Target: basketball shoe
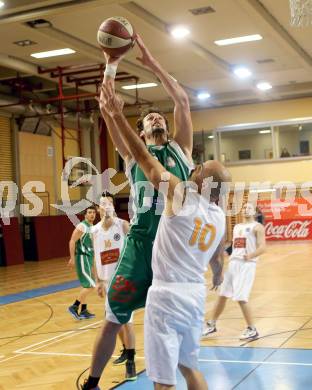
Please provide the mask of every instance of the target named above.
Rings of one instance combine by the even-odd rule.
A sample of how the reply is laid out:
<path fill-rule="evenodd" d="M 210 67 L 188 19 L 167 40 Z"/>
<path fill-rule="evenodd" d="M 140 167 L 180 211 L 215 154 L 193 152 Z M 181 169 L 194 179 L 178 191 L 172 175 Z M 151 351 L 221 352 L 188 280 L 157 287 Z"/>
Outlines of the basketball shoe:
<path fill-rule="evenodd" d="M 215 321 L 209 320 L 211 321 L 207 321 L 206 325 L 207 325 L 205 329 L 203 330 L 202 335 L 204 337 L 216 332 L 217 332 L 216 323 Z"/>
<path fill-rule="evenodd" d="M 70 305 L 72 306 L 68 307 L 68 311 L 75 319 L 79 320 L 81 319 L 78 313 L 78 306 L 74 305 Z"/>
<path fill-rule="evenodd" d="M 123 348 L 123 350 L 121 350 L 121 354 L 117 359 L 113 361 L 113 365 L 117 365 L 115 366 L 121 365 L 125 363 L 127 359 L 127 352 L 126 348 Z"/>
<path fill-rule="evenodd" d="M 80 319 L 91 319 L 95 317 L 95 314 L 90 313 L 86 308 L 85 310 L 81 311 L 79 315 Z"/>
<path fill-rule="evenodd" d="M 252 327 L 248 326 L 244 331 L 240 337 L 238 338 L 241 340 L 251 340 L 256 339 L 260 336 L 259 335 L 255 327 Z"/>
<path fill-rule="evenodd" d="M 127 360 L 126 363 L 126 371 L 125 380 L 128 381 L 133 381 L 137 380 L 136 368 L 135 363 L 133 360 Z"/>

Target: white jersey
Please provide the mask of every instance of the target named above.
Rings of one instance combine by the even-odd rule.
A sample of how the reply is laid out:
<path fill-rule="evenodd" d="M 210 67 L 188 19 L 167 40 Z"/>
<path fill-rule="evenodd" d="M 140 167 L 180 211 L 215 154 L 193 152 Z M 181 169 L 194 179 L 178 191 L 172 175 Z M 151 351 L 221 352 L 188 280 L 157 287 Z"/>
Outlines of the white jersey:
<path fill-rule="evenodd" d="M 96 267 L 99 278 L 105 281 L 109 281 L 111 277 L 115 270 L 121 251 L 123 247 L 125 235 L 123 231 L 123 226 L 124 220 L 118 218 L 114 218 L 112 226 L 108 230 L 104 230 L 102 226 L 102 222 L 97 223 L 92 230 L 93 234 L 94 246 L 94 254 Z"/>
<path fill-rule="evenodd" d="M 153 248 L 152 265 L 154 279 L 161 281 L 177 283 L 205 283 L 204 273 L 225 232 L 225 216 L 221 208 L 206 199 L 196 192 L 188 191 L 182 210 L 177 215 L 169 217 L 162 214 L 159 224 Z"/>
<path fill-rule="evenodd" d="M 244 260 L 244 256 L 253 252 L 257 249 L 256 237 L 255 230 L 254 230 L 258 223 L 259 222 L 254 221 L 247 223 L 241 223 L 234 226 L 233 235 L 233 246 L 232 253 L 229 260 Z M 257 263 L 258 257 L 249 260 Z"/>

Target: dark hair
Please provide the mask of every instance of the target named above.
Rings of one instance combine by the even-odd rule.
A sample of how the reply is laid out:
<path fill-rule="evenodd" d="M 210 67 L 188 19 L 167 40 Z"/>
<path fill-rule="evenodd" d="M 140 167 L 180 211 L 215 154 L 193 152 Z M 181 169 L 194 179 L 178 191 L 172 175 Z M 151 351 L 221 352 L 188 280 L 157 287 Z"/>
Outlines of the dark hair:
<path fill-rule="evenodd" d="M 113 195 L 111 193 L 107 192 L 104 191 L 101 195 L 101 197 L 108 197 L 112 198 L 114 204 L 115 199 Z"/>
<path fill-rule="evenodd" d="M 93 205 L 89 205 L 91 206 L 88 206 L 83 212 L 84 217 L 86 215 L 88 210 L 90 210 L 90 209 L 95 211 L 96 213 L 97 210 L 95 206 Z"/>
<path fill-rule="evenodd" d="M 169 124 L 167 119 L 163 112 L 158 108 L 156 107 L 149 107 L 143 110 L 142 111 L 136 123 L 137 127 L 137 131 L 140 133 L 143 129 L 144 131 L 143 121 L 146 116 L 151 113 L 156 113 L 160 114 L 165 120 L 168 133 L 169 131 Z"/>

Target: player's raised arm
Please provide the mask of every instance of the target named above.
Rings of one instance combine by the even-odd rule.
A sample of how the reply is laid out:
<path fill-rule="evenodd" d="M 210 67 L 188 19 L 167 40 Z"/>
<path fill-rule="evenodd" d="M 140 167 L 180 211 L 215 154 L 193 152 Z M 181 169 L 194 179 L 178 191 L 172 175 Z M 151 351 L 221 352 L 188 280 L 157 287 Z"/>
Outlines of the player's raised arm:
<path fill-rule="evenodd" d="M 174 123 L 175 129 L 173 139 L 177 142 L 184 152 L 189 160 L 192 161 L 193 137 L 193 130 L 188 96 L 184 90 L 174 78 L 165 70 L 161 66 L 158 61 L 154 58 L 145 45 L 141 37 L 137 34 L 136 40 L 137 44 L 141 51 L 142 57 L 137 58 L 141 63 L 149 68 L 160 80 L 164 88 L 168 94 L 173 100 L 175 105 L 174 110 Z"/>
<path fill-rule="evenodd" d="M 132 157 L 126 145 L 123 140 L 117 127 L 115 123 L 112 119 L 110 115 L 108 115 L 103 106 L 101 102 L 103 102 L 102 93 L 102 89 L 100 99 L 98 99 L 100 111 L 105 122 L 109 133 L 111 138 L 114 145 L 117 149 L 120 155 L 124 160 L 126 162 Z M 105 88 L 109 86 L 114 89 L 114 81 L 117 70 L 118 65 L 122 58 L 122 57 L 115 58 L 111 58 L 108 54 L 104 53 L 106 60 L 106 66 L 104 74 L 103 85 Z"/>
<path fill-rule="evenodd" d="M 124 115 L 122 111 L 122 102 L 120 97 L 116 95 L 114 89 L 107 85 L 107 88 L 103 88 L 101 95 L 103 99 L 101 103 L 106 111 L 107 115 L 110 115 L 118 128 L 121 135 L 131 154 L 135 159 L 143 171 L 146 177 L 153 185 L 157 189 L 162 190 L 159 184 L 165 180 L 169 182 L 169 187 L 168 196 L 174 195 L 173 194 L 175 186 L 181 181 L 177 177 L 169 173 L 155 158 L 151 156 L 143 142 L 135 131 L 131 127 Z"/>

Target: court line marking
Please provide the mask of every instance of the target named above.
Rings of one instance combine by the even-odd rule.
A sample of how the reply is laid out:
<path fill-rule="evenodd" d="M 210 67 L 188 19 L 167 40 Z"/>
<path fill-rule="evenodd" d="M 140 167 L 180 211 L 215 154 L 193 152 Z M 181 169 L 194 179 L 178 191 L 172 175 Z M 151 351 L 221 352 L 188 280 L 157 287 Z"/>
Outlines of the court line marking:
<path fill-rule="evenodd" d="M 30 345 L 23 348 L 21 348 L 15 351 L 12 352 L 17 353 L 19 353 L 37 346 L 39 345 L 39 347 L 33 350 L 36 350 L 45 346 L 48 346 L 53 344 L 66 338 L 72 337 L 77 334 L 77 331 L 82 330 L 82 331 L 86 330 L 86 331 L 90 330 L 89 327 L 102 323 L 102 320 L 94 323 L 89 324 L 83 327 L 77 328 L 77 330 L 66 332 L 48 339 Z"/>
<path fill-rule="evenodd" d="M 199 359 L 199 362 L 204 362 L 223 363 L 227 363 L 246 364 L 254 364 L 273 365 L 279 365 L 308 366 L 312 366 L 312 363 L 308 363 L 290 362 L 279 362 L 271 361 L 273 362 L 267 361 L 257 361 L 237 360 L 227 360 L 207 359 Z"/>
<path fill-rule="evenodd" d="M 8 361 L 17 357 L 22 356 L 17 354 L 15 355 L 10 357 L 6 359 L 0 361 L 0 363 L 2 363 Z"/>
<path fill-rule="evenodd" d="M 83 327 L 77 328 L 77 330 L 66 332 L 48 339 L 19 349 L 12 352 L 20 354 L 26 350 L 28 350 L 34 347 L 36 347 L 32 352 L 36 351 L 37 350 L 46 346 L 49 346 L 65 339 L 67 339 L 76 335 L 78 330 L 87 331 L 92 330 L 87 328 L 104 322 L 101 320 L 87 325 Z M 144 310 L 143 308 L 139 309 L 134 312 L 136 313 L 140 312 Z"/>
<path fill-rule="evenodd" d="M 34 350 L 39 349 L 43 347 L 51 345 L 66 338 L 73 337 L 76 333 L 76 331 L 69 331 L 71 332 L 66 332 L 60 335 L 54 337 L 47 340 L 42 341 L 20 349 L 12 352 L 17 354 L 15 355 L 3 360 L 0 360 L 0 363 L 3 363 L 21 356 L 24 354 L 28 354 L 30 352 L 24 352 L 24 350 L 31 348 L 34 346 L 41 344 L 43 344 Z M 97 324 L 102 322 L 103 321 L 98 321 L 94 323 L 93 323 L 81 328 L 78 328 L 78 330 L 83 330 L 87 331 L 91 329 L 86 329 L 89 327 Z M 63 336 L 65 336 L 61 339 L 59 338 Z M 48 343 L 49 344 L 44 344 L 44 343 Z M 51 341 L 51 343 L 48 342 Z"/>
<path fill-rule="evenodd" d="M 199 359 L 199 362 L 210 363 L 223 363 L 246 364 L 253 364 L 274 365 L 307 366 L 312 366 L 312 363 L 289 362 L 262 361 L 244 360 L 238 360 L 206 359 Z M 75 357 L 92 357 L 92 354 L 75 354 L 56 352 L 35 352 L 30 351 L 26 352 L 16 352 L 21 354 L 42 355 L 64 356 Z M 144 360 L 146 357 L 137 356 L 136 359 L 140 359 Z M 113 355 L 112 358 L 118 357 L 117 355 Z"/>
<path fill-rule="evenodd" d="M 92 357 L 92 354 L 80 354 L 72 353 L 52 352 L 36 352 L 31 351 L 21 352 L 15 351 L 16 353 L 20 354 L 41 355 L 45 355 L 60 356 L 79 357 Z M 143 359 L 144 361 L 145 357 L 136 356 L 135 359 L 141 360 Z M 111 359 L 112 358 L 116 358 L 120 356 L 118 355 L 112 355 Z"/>

